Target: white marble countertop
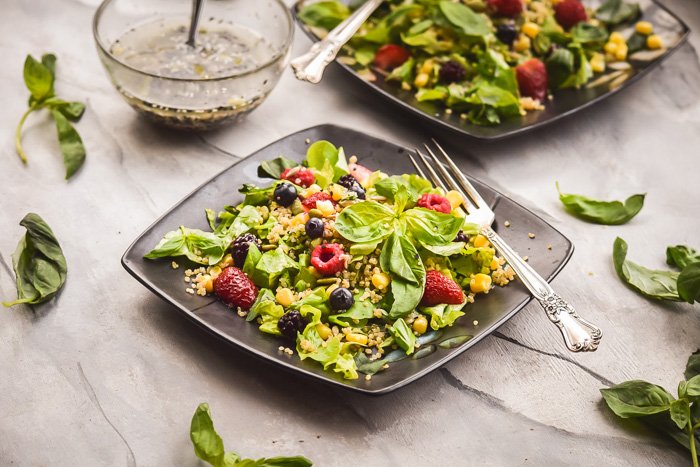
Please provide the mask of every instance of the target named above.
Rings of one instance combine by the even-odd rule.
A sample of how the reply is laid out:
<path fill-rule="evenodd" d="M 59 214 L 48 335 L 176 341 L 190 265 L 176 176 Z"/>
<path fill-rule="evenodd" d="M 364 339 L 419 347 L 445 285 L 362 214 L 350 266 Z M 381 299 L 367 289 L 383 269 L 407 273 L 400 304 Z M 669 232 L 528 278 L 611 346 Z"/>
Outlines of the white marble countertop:
<path fill-rule="evenodd" d="M 201 183 L 250 152 L 296 130 L 328 122 L 359 129 L 408 145 L 418 144 L 436 131 L 359 91 L 339 70 L 331 69 L 320 86 L 298 83 L 288 70 L 269 100 L 238 126 L 204 135 L 182 134 L 154 127 L 136 116 L 112 88 L 98 60 L 89 28 L 96 0 L 25 0 L 4 3 L 0 24 L 0 48 L 4 65 L 0 70 L 5 109 L 0 115 L 0 200 L 0 298 L 15 296 L 10 256 L 24 230 L 17 224 L 27 211 L 37 212 L 52 226 L 69 260 L 69 280 L 58 300 L 35 310 L 22 306 L 0 312 L 0 465 L 198 466 L 189 438 L 189 421 L 198 403 L 207 400 L 227 447 L 248 456 L 304 454 L 320 466 L 517 465 L 689 465 L 688 453 L 631 425 L 621 425 L 602 404 L 598 389 L 610 383 L 636 378 L 654 381 L 674 392 L 688 355 L 700 345 L 700 308 L 684 304 L 650 302 L 627 289 L 616 277 L 611 262 L 612 241 L 618 234 L 629 242 L 631 258 L 650 267 L 663 267 L 665 246 L 678 243 L 700 246 L 700 158 L 700 67 L 697 34 L 662 66 L 624 92 L 572 118 L 527 135 L 496 143 L 476 142 L 437 132 L 439 137 L 466 150 L 459 161 L 465 169 L 533 207 L 577 245 L 573 259 L 555 281 L 556 288 L 605 331 L 602 345 L 595 354 L 570 355 L 536 303 L 531 304 L 494 334 L 440 370 L 390 395 L 373 398 L 333 389 L 276 370 L 210 337 L 132 279 L 118 262 L 130 242 L 158 216 Z M 27 103 L 21 73 L 25 55 L 50 51 L 58 55 L 57 90 L 68 98 L 88 101 L 88 112 L 78 125 L 89 152 L 84 168 L 71 182 L 65 182 L 53 126 L 45 117 L 31 116 L 23 136 L 31 164 L 24 168 L 14 153 L 13 130 Z M 638 192 L 649 193 L 642 214 L 623 227 L 606 227 L 582 223 L 563 212 L 555 192 L 555 179 L 568 191 L 616 200 Z M 700 30 L 700 11 L 695 0 L 665 1 L 696 30 Z M 293 52 L 308 48 L 309 41 L 298 32 Z"/>

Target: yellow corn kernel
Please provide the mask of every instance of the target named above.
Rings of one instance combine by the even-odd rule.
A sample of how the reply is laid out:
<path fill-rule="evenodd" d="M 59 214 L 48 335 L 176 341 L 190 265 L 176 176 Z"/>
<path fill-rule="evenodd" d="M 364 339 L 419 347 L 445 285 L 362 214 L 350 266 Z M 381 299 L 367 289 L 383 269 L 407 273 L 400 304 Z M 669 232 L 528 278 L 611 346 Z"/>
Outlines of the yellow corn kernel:
<path fill-rule="evenodd" d="M 628 46 L 625 44 L 618 44 L 618 47 L 614 55 L 617 60 L 622 61 L 626 59 L 627 57 L 628 50 Z"/>
<path fill-rule="evenodd" d="M 414 86 L 417 88 L 421 88 L 425 87 L 428 83 L 429 79 L 429 75 L 426 73 L 419 73 L 416 77 L 414 81 Z"/>
<path fill-rule="evenodd" d="M 292 227 L 304 224 L 309 220 L 309 214 L 305 212 L 298 214 L 292 218 L 291 223 L 290 223 Z"/>
<path fill-rule="evenodd" d="M 213 281 L 211 276 L 206 274 L 200 283 L 200 284 L 206 291 L 207 293 L 211 293 L 213 290 Z"/>
<path fill-rule="evenodd" d="M 386 273 L 380 272 L 373 274 L 371 279 L 374 286 L 378 289 L 383 290 L 387 288 L 391 281 L 390 277 Z"/>
<path fill-rule="evenodd" d="M 636 23 L 635 28 L 636 32 L 643 35 L 649 35 L 653 33 L 653 24 L 647 21 L 640 21 Z"/>
<path fill-rule="evenodd" d="M 604 72 L 606 68 L 606 64 L 604 55 L 600 53 L 594 53 L 590 60 L 590 64 L 593 71 L 599 73 Z"/>
<path fill-rule="evenodd" d="M 523 33 L 524 34 L 530 38 L 534 38 L 538 35 L 540 31 L 540 27 L 535 23 L 531 22 L 526 22 L 522 27 L 521 29 Z"/>
<path fill-rule="evenodd" d="M 424 61 L 420 68 L 419 72 L 428 75 L 431 73 L 434 67 L 434 61 L 430 59 Z"/>
<path fill-rule="evenodd" d="M 233 259 L 231 254 L 226 254 L 223 258 L 219 265 L 222 268 L 228 267 L 233 265 Z"/>
<path fill-rule="evenodd" d="M 647 38 L 647 39 L 646 43 L 648 48 L 651 49 L 659 49 L 663 47 L 663 42 L 660 36 L 653 34 Z"/>
<path fill-rule="evenodd" d="M 214 266 L 209 268 L 209 273 L 212 279 L 213 280 L 214 280 L 218 277 L 222 270 L 221 267 L 217 266 Z"/>
<path fill-rule="evenodd" d="M 453 209 L 455 209 L 460 206 L 463 202 L 464 201 L 462 195 L 458 192 L 454 190 L 450 190 L 452 191 L 448 191 L 445 195 L 445 198 L 450 202 L 452 210 Z"/>
<path fill-rule="evenodd" d="M 615 31 L 610 34 L 609 38 L 609 42 L 611 42 L 617 44 L 626 44 L 626 41 L 623 35 L 618 32 Z"/>
<path fill-rule="evenodd" d="M 470 288 L 471 292 L 476 293 L 488 293 L 491 287 L 492 281 L 491 277 L 486 274 L 478 273 L 471 278 L 470 284 Z"/>
<path fill-rule="evenodd" d="M 275 297 L 277 302 L 284 307 L 288 307 L 293 303 L 294 299 L 294 295 L 292 291 L 288 288 L 281 288 L 277 290 Z"/>
<path fill-rule="evenodd" d="M 604 51 L 609 54 L 614 56 L 617 51 L 618 47 L 618 43 L 610 41 L 611 42 L 607 42 L 604 46 Z"/>
<path fill-rule="evenodd" d="M 362 345 L 366 345 L 368 341 L 368 336 L 362 334 L 356 333 L 348 333 L 345 337 L 346 341 Z"/>
<path fill-rule="evenodd" d="M 491 270 L 495 270 L 499 268 L 500 266 L 500 264 L 498 260 L 497 259 L 493 259 L 490 263 L 489 267 L 490 267 Z"/>
<path fill-rule="evenodd" d="M 317 201 L 316 204 L 316 208 L 321 211 L 324 217 L 328 217 L 335 214 L 336 212 L 332 202 L 329 200 L 323 200 L 321 201 Z"/>
<path fill-rule="evenodd" d="M 428 322 L 425 316 L 418 316 L 414 321 L 412 325 L 412 328 L 416 333 L 420 335 L 424 334 L 427 330 Z"/>
<path fill-rule="evenodd" d="M 531 41 L 529 37 L 523 34 L 520 34 L 518 38 L 514 43 L 513 46 L 515 50 L 519 52 L 523 52 L 529 49 L 531 45 Z"/>
<path fill-rule="evenodd" d="M 316 330 L 321 338 L 321 339 L 325 340 L 332 336 L 333 334 L 331 328 L 322 323 L 320 323 L 316 325 Z"/>
<path fill-rule="evenodd" d="M 484 236 L 480 234 L 478 234 L 474 239 L 474 246 L 478 248 L 484 247 L 489 245 L 489 243 L 488 239 Z"/>

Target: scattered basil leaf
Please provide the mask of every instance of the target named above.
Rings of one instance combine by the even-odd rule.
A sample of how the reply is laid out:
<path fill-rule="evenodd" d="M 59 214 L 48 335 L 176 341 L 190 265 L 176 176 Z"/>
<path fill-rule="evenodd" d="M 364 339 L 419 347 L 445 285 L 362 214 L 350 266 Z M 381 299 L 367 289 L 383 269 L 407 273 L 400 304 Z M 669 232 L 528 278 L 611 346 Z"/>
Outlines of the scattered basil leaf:
<path fill-rule="evenodd" d="M 683 269 L 692 263 L 700 262 L 700 253 L 693 248 L 683 245 L 668 246 L 666 251 L 667 259 L 667 264 L 678 267 L 679 269 Z"/>
<path fill-rule="evenodd" d="M 679 429 L 684 429 L 688 423 L 689 419 L 689 404 L 688 400 L 684 399 L 678 399 L 671 402 L 670 407 L 670 415 L 671 419 L 675 422 Z"/>
<path fill-rule="evenodd" d="M 614 243 L 613 250 L 613 263 L 616 271 L 619 277 L 632 288 L 644 295 L 653 298 L 678 301 L 680 298 L 678 292 L 677 284 L 679 273 L 671 271 L 653 270 L 647 268 L 626 260 L 628 245 L 623 239 L 617 237 Z"/>
<path fill-rule="evenodd" d="M 3 302 L 3 306 L 10 307 L 17 304 L 38 304 L 53 298 L 65 283 L 67 272 L 67 264 L 61 248 L 51 229 L 38 214 L 28 213 L 19 224 L 26 228 L 26 233 L 19 243 L 12 257 L 14 271 L 16 276 L 17 300 Z"/>
<path fill-rule="evenodd" d="M 696 397 L 700 396 L 700 375 L 696 375 L 687 381 L 686 391 L 687 395 L 692 397 Z"/>
<path fill-rule="evenodd" d="M 595 18 L 605 23 L 609 26 L 614 26 L 626 22 L 634 21 L 639 16 L 641 12 L 639 4 L 635 3 L 629 3 L 622 0 L 606 0 L 595 12 Z"/>
<path fill-rule="evenodd" d="M 279 179 L 282 173 L 285 169 L 299 166 L 299 163 L 286 158 L 282 156 L 271 160 L 261 162 L 258 168 L 257 175 L 261 178 L 268 178 Z"/>
<path fill-rule="evenodd" d="M 490 33 L 490 29 L 485 17 L 475 12 L 467 6 L 461 3 L 457 3 L 449 1 L 440 1 L 439 6 L 440 10 L 450 23 L 451 23 L 461 32 L 466 36 L 479 37 L 485 37 Z"/>
<path fill-rule="evenodd" d="M 59 111 L 62 114 L 69 120 L 73 122 L 79 121 L 85 110 L 85 105 L 79 102 L 69 102 L 59 98 L 51 97 L 44 101 L 45 105 L 50 109 Z"/>
<path fill-rule="evenodd" d="M 312 26 L 324 28 L 330 30 L 334 28 L 350 15 L 350 9 L 344 4 L 337 1 L 322 1 L 309 4 L 300 10 L 299 17 L 303 22 Z"/>
<path fill-rule="evenodd" d="M 416 340 L 416 336 L 406 322 L 401 318 L 400 318 L 394 322 L 390 329 L 393 336 L 399 346 L 405 351 L 406 355 L 409 355 L 413 353 L 415 349 Z"/>
<path fill-rule="evenodd" d="M 24 78 L 25 84 L 29 91 L 33 102 L 39 102 L 53 95 L 54 91 L 54 75 L 50 68 L 35 59 L 30 55 L 27 55 L 24 65 Z"/>
<path fill-rule="evenodd" d="M 59 110 L 52 110 L 52 114 L 56 124 L 60 149 L 62 153 L 66 170 L 66 179 L 72 177 L 83 164 L 86 156 L 86 152 L 81 137 L 66 117 Z"/>
<path fill-rule="evenodd" d="M 687 381 L 694 377 L 700 374 L 700 349 L 698 349 L 689 357 L 684 374 Z"/>
<path fill-rule="evenodd" d="M 700 301 L 700 262 L 696 262 L 685 267 L 681 272 L 677 280 L 677 288 L 680 299 L 689 303 L 692 304 L 696 301 Z"/>
<path fill-rule="evenodd" d="M 590 222 L 606 225 L 618 225 L 626 223 L 638 214 L 643 206 L 645 194 L 638 194 L 630 196 L 624 203 L 617 201 L 599 201 L 580 195 L 562 193 L 557 182 L 556 184 L 560 200 L 568 211 L 575 216 Z"/>
<path fill-rule="evenodd" d="M 55 80 L 55 66 L 57 59 L 55 55 L 51 53 L 46 54 L 42 55 L 41 62 L 49 71 L 51 74 L 53 79 Z"/>
<path fill-rule="evenodd" d="M 609 408 L 617 415 L 622 418 L 636 417 L 669 411 L 671 403 L 675 400 L 670 393 L 661 387 L 641 380 L 632 380 L 613 386 L 610 388 L 600 390 Z"/>

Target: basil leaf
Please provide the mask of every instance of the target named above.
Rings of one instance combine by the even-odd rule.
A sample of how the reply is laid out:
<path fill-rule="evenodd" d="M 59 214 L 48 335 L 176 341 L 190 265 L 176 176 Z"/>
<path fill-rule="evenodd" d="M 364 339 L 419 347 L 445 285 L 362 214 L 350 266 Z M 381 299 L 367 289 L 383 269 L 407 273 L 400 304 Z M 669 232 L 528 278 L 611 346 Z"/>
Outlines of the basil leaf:
<path fill-rule="evenodd" d="M 412 235 L 419 241 L 425 244 L 438 246 L 449 244 L 454 240 L 464 221 L 463 219 L 453 215 L 435 211 L 424 208 L 413 208 L 403 213 L 400 218 Z"/>
<path fill-rule="evenodd" d="M 402 279 L 407 282 L 418 285 L 423 283 L 425 276 L 425 271 L 419 255 L 412 243 L 406 238 L 395 231 L 385 242 L 380 255 L 380 265 L 383 271 L 390 273 L 395 277 Z"/>
<path fill-rule="evenodd" d="M 600 391 L 608 406 L 616 415 L 622 418 L 638 417 L 668 411 L 671 404 L 674 400 L 673 396 L 660 386 L 639 380 L 632 380 L 611 387 L 607 389 L 601 389 Z"/>
<path fill-rule="evenodd" d="M 700 252 L 699 252 L 692 248 L 684 245 L 668 246 L 666 251 L 667 259 L 667 264 L 678 267 L 680 270 L 693 263 L 700 262 Z"/>
<path fill-rule="evenodd" d="M 254 274 L 255 268 L 260 260 L 262 256 L 262 254 L 255 243 L 250 243 L 244 264 L 242 270 L 247 276 L 252 278 Z"/>
<path fill-rule="evenodd" d="M 365 353 L 359 352 L 355 357 L 355 361 L 358 371 L 363 372 L 361 373 L 372 375 L 377 373 L 382 370 L 382 367 L 386 364 L 401 360 L 406 358 L 404 351 L 397 349 L 387 354 L 384 358 L 372 360 Z"/>
<path fill-rule="evenodd" d="M 230 212 L 226 211 L 219 214 L 221 222 L 214 231 L 215 234 L 221 237 L 227 236 L 231 239 L 235 238 L 247 232 L 253 228 L 261 224 L 263 220 L 262 216 L 254 206 L 245 206 L 235 215 Z"/>
<path fill-rule="evenodd" d="M 289 457 L 276 457 L 257 460 L 253 467 L 311 467 L 312 463 L 310 460 L 302 456 L 293 456 Z M 240 463 L 235 466 L 237 467 L 246 467 Z"/>
<path fill-rule="evenodd" d="M 547 69 L 548 80 L 553 88 L 558 88 L 571 76 L 574 71 L 574 54 L 566 48 L 556 48 L 549 57 L 544 61 Z"/>
<path fill-rule="evenodd" d="M 52 299 L 65 283 L 67 272 L 66 261 L 61 248 L 51 229 L 38 214 L 28 213 L 19 224 L 26 228 L 26 233 L 19 243 L 12 257 L 18 296 L 16 300 L 3 302 L 4 306 L 8 307 L 18 304 L 38 304 Z"/>
<path fill-rule="evenodd" d="M 213 265 L 220 261 L 231 242 L 212 233 L 199 230 L 180 227 L 180 229 L 166 233 L 165 235 L 152 251 L 146 254 L 144 258 L 151 259 L 184 256 L 196 263 Z"/>
<path fill-rule="evenodd" d="M 306 156 L 306 160 L 309 167 L 324 174 L 328 172 L 330 166 L 333 170 L 332 179 L 327 182 L 326 185 L 331 182 L 336 181 L 342 176 L 348 173 L 348 167 L 343 148 L 337 148 L 331 143 L 324 140 L 314 142 L 308 149 Z"/>
<path fill-rule="evenodd" d="M 44 101 L 44 104 L 51 109 L 59 111 L 62 114 L 70 121 L 75 122 L 80 120 L 86 108 L 84 104 L 80 102 L 69 102 L 59 98 L 51 97 Z"/>
<path fill-rule="evenodd" d="M 41 62 L 50 72 L 55 82 L 55 67 L 56 61 L 57 59 L 55 55 L 51 53 L 47 53 L 47 54 L 42 55 Z"/>
<path fill-rule="evenodd" d="M 53 95 L 54 76 L 50 68 L 35 59 L 31 55 L 27 55 L 24 65 L 24 78 L 25 84 L 31 94 L 31 98 L 33 102 L 39 102 L 48 97 Z"/>
<path fill-rule="evenodd" d="M 375 305 L 370 301 L 359 298 L 363 295 L 364 291 L 354 295 L 355 300 L 352 306 L 346 311 L 342 313 L 334 315 L 330 315 L 328 318 L 330 322 L 344 327 L 353 326 L 357 326 L 356 321 L 366 320 L 374 317 L 374 313 Z"/>
<path fill-rule="evenodd" d="M 700 375 L 696 375 L 687 381 L 686 391 L 687 395 L 694 397 L 700 396 Z"/>
<path fill-rule="evenodd" d="M 440 10 L 447 19 L 453 25 L 462 33 L 467 36 L 480 37 L 486 37 L 490 32 L 489 26 L 485 18 L 481 15 L 475 12 L 467 6 L 461 3 L 456 3 L 449 1 L 440 1 L 439 6 Z"/>
<path fill-rule="evenodd" d="M 684 429 L 687 425 L 689 420 L 688 416 L 689 408 L 689 402 L 685 399 L 678 399 L 671 402 L 670 407 L 670 415 L 671 419 L 675 422 L 679 429 Z"/>
<path fill-rule="evenodd" d="M 334 28 L 350 15 L 350 9 L 344 4 L 337 1 L 322 1 L 315 3 L 309 4 L 300 10 L 299 17 L 303 22 L 311 26 L 324 28 L 330 30 Z"/>
<path fill-rule="evenodd" d="M 282 275 L 287 272 L 291 273 L 297 271 L 300 266 L 294 261 L 280 248 L 263 253 L 255 267 L 252 278 L 253 282 L 260 287 L 270 288 L 273 289 Z"/>
<path fill-rule="evenodd" d="M 638 51 L 646 48 L 647 36 L 641 34 L 635 31 L 629 38 L 627 41 L 628 49 L 628 55 Z"/>
<path fill-rule="evenodd" d="M 562 193 L 557 182 L 556 184 L 560 200 L 564 205 L 567 211 L 579 218 L 594 223 L 606 225 L 618 225 L 626 223 L 638 214 L 643 206 L 645 194 L 638 194 L 628 197 L 624 204 L 619 201 L 599 201 L 580 195 Z"/>
<path fill-rule="evenodd" d="M 56 124 L 58 135 L 59 145 L 63 156 L 64 164 L 66 171 L 66 180 L 75 174 L 85 161 L 86 152 L 81 137 L 65 116 L 59 110 L 52 110 L 52 115 Z"/>
<path fill-rule="evenodd" d="M 365 243 L 376 242 L 390 235 L 394 228 L 394 213 L 389 207 L 384 204 L 372 201 L 363 201 L 347 207 L 341 211 L 337 218 L 335 225 L 336 231 L 347 240 L 358 243 Z"/>
<path fill-rule="evenodd" d="M 571 29 L 572 40 L 578 43 L 586 45 L 599 45 L 604 43 L 608 38 L 608 34 L 605 28 L 600 26 L 596 26 L 585 22 L 580 22 Z"/>
<path fill-rule="evenodd" d="M 391 285 L 391 293 L 393 297 L 393 302 L 388 314 L 393 318 L 401 317 L 415 310 L 416 307 L 422 298 L 425 286 L 424 281 L 420 284 L 411 283 L 397 278 L 392 280 Z"/>
<path fill-rule="evenodd" d="M 653 298 L 679 301 L 680 299 L 678 292 L 677 283 L 679 273 L 671 271 L 653 270 L 647 268 L 626 260 L 628 248 L 627 243 L 618 236 L 614 242 L 613 253 L 613 263 L 616 271 L 619 277 L 632 288 L 644 295 Z"/>
<path fill-rule="evenodd" d="M 191 420 L 190 435 L 191 440 L 194 446 L 194 450 L 197 457 L 215 466 L 222 465 L 225 453 L 223 441 L 214 428 L 209 407 L 207 403 L 201 403 L 197 408 Z"/>
<path fill-rule="evenodd" d="M 700 374 L 700 348 L 689 357 L 686 367 L 685 373 L 684 374 L 687 381 L 694 377 Z"/>
<path fill-rule="evenodd" d="M 409 193 L 411 203 L 415 203 L 422 194 L 432 190 L 432 184 L 427 180 L 415 174 L 406 174 L 399 176 L 393 176 L 382 179 L 375 183 L 374 187 L 378 195 L 386 197 L 389 201 L 394 201 L 394 197 L 401 187 L 405 187 Z"/>
<path fill-rule="evenodd" d="M 299 166 L 299 163 L 281 156 L 269 161 L 264 161 L 259 165 L 257 173 L 258 177 L 263 178 L 270 178 L 279 179 L 282 173 L 285 169 Z"/>
<path fill-rule="evenodd" d="M 444 327 L 452 326 L 457 319 L 465 314 L 462 310 L 467 302 L 459 305 L 452 305 L 442 304 L 431 307 L 424 307 L 419 310 L 431 317 L 430 325 L 432 329 L 437 330 Z"/>
<path fill-rule="evenodd" d="M 416 343 L 416 336 L 406 322 L 400 317 L 390 328 L 392 334 L 396 342 L 405 352 L 408 356 L 414 352 Z"/>
<path fill-rule="evenodd" d="M 692 304 L 696 301 L 700 301 L 700 261 L 689 265 L 683 269 L 678 277 L 677 284 L 677 288 L 680 299 L 689 303 Z"/>
<path fill-rule="evenodd" d="M 449 243 L 445 245 L 433 245 L 427 244 L 420 242 L 422 247 L 426 249 L 432 253 L 441 256 L 450 256 L 455 255 L 459 253 L 464 249 L 466 244 L 463 242 L 455 242 Z"/>
<path fill-rule="evenodd" d="M 635 3 L 628 3 L 621 0 L 608 0 L 595 11 L 595 18 L 605 23 L 609 26 L 613 26 L 621 23 L 635 20 L 639 16 L 641 12 L 639 4 Z"/>

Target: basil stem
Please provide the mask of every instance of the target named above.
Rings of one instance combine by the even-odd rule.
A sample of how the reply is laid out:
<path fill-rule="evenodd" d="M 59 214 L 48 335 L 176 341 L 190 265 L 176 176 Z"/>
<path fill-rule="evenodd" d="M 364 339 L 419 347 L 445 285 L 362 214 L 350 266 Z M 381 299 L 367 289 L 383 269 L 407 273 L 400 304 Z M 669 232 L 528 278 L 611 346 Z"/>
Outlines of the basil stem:
<path fill-rule="evenodd" d="M 15 136 L 15 145 L 16 151 L 23 163 L 27 164 L 28 160 L 22 146 L 21 141 L 21 131 L 25 122 L 27 118 L 31 113 L 37 109 L 36 105 L 32 105 L 22 116 L 16 129 Z"/>

